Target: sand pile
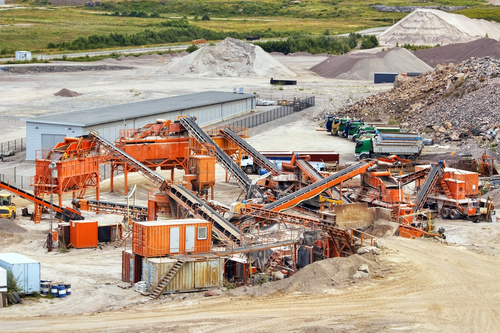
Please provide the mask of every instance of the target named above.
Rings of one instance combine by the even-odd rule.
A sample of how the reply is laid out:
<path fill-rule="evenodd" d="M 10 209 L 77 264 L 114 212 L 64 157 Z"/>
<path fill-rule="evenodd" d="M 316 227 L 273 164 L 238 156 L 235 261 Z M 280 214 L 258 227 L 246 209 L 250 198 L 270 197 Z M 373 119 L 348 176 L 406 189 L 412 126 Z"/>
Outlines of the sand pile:
<path fill-rule="evenodd" d="M 233 38 L 228 38 L 214 46 L 207 45 L 175 62 L 173 61 L 168 66 L 168 70 L 174 73 L 181 74 L 197 74 L 208 77 L 285 77 L 296 76 L 293 72 L 288 69 L 259 47 Z"/>
<path fill-rule="evenodd" d="M 485 20 L 471 19 L 463 15 L 453 14 L 433 9 L 417 9 L 378 36 L 378 38 L 381 44 L 386 45 L 401 45 L 406 43 L 417 45 L 444 45 L 456 43 L 464 43 L 472 41 L 479 38 L 488 37 L 498 40 L 500 37 L 500 23 L 491 22 Z"/>
<path fill-rule="evenodd" d="M 488 56 L 500 58 L 500 43 L 493 39 L 486 38 L 482 38 L 468 43 L 459 43 L 428 49 L 418 50 L 413 54 L 429 65 L 435 67 L 439 64 L 447 64 L 452 63 L 457 64 L 472 57 L 484 57 Z"/>
<path fill-rule="evenodd" d="M 235 295 L 249 294 L 256 296 L 263 296 L 272 294 L 276 292 L 287 293 L 299 292 L 309 294 L 321 293 L 332 288 L 345 286 L 349 284 L 354 280 L 353 276 L 362 264 L 367 264 L 372 275 L 375 274 L 379 266 L 375 259 L 374 255 L 367 253 L 361 256 L 359 255 L 353 255 L 349 257 L 342 257 L 327 259 L 315 262 L 301 269 L 294 275 L 286 279 L 248 288 L 238 288 L 230 291 L 230 294 Z"/>
<path fill-rule="evenodd" d="M 64 88 L 54 94 L 55 96 L 68 97 L 73 97 L 82 95 L 74 91 L 69 90 L 69 89 Z"/>
<path fill-rule="evenodd" d="M 27 230 L 21 226 L 9 219 L 1 218 L 0 221 L 0 231 L 3 231 L 9 233 L 22 233 L 27 232 Z"/>
<path fill-rule="evenodd" d="M 402 48 L 392 48 L 392 49 L 373 54 L 367 53 L 361 53 L 330 57 L 317 65 L 309 69 L 322 77 L 340 79 L 363 80 L 374 80 L 374 72 L 386 72 L 397 73 L 418 72 L 420 73 L 430 71 L 432 68 L 407 50 Z"/>

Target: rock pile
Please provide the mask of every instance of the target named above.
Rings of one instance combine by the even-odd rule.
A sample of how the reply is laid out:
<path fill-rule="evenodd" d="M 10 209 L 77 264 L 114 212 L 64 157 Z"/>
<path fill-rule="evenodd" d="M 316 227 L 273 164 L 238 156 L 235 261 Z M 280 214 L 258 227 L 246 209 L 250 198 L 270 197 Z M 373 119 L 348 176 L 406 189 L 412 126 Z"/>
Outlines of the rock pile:
<path fill-rule="evenodd" d="M 79 92 L 74 91 L 64 88 L 62 89 L 56 93 L 54 93 L 55 96 L 66 97 L 74 97 L 82 95 L 78 93 Z"/>
<path fill-rule="evenodd" d="M 500 23 L 492 22 L 484 20 L 471 19 L 463 15 L 453 14 L 438 10 L 432 9 L 417 9 L 381 34 L 379 36 L 379 42 L 384 45 L 402 45 L 406 43 L 417 45 L 445 45 L 455 43 L 465 43 L 480 38 L 487 37 L 496 39 L 500 39 Z"/>
<path fill-rule="evenodd" d="M 484 57 L 482 58 L 471 58 L 457 65 L 438 65 L 434 71 L 426 73 L 414 78 L 398 76 L 393 89 L 383 93 L 372 96 L 340 111 L 341 114 L 350 115 L 358 118 L 362 116 L 365 120 L 374 119 L 382 119 L 408 124 L 410 130 L 424 132 L 433 138 L 436 143 L 459 141 L 469 138 L 491 142 L 500 143 L 500 116 L 498 112 L 500 105 L 500 58 Z"/>
<path fill-rule="evenodd" d="M 233 38 L 228 38 L 215 45 L 207 45 L 188 55 L 177 61 L 172 61 L 167 67 L 168 70 L 177 74 L 196 74 L 208 77 L 281 77 L 286 77 L 297 76 L 291 71 L 259 47 Z"/>
<path fill-rule="evenodd" d="M 392 48 L 392 49 L 373 54 L 374 53 L 357 53 L 330 57 L 309 69 L 322 77 L 340 79 L 363 80 L 374 80 L 374 72 L 385 72 L 400 73 L 415 72 L 420 73 L 433 69 L 406 49 L 402 48 Z"/>
<path fill-rule="evenodd" d="M 75 66 L 61 65 L 36 65 L 32 66 L 7 66 L 4 70 L 10 73 L 25 74 L 53 72 L 69 72 L 92 71 L 98 71 L 121 70 L 126 70 L 131 69 L 134 67 L 124 66 L 92 65 L 79 65 Z"/>

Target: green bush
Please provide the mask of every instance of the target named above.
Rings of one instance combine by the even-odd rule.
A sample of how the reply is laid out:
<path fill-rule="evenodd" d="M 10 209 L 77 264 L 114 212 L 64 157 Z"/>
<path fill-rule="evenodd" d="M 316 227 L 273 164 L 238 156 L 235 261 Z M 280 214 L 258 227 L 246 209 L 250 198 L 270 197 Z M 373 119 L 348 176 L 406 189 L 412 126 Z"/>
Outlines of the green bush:
<path fill-rule="evenodd" d="M 194 45 L 191 45 L 185 50 L 189 53 L 191 53 L 199 49 L 196 45 L 192 44 Z"/>

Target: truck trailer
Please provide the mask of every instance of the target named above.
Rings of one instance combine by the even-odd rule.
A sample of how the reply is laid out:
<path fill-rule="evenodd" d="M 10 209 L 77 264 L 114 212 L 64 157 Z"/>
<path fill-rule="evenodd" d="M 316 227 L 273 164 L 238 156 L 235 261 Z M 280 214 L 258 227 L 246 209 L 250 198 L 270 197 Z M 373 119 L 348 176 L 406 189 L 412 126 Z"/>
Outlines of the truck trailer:
<path fill-rule="evenodd" d="M 361 139 L 357 141 L 355 148 L 355 157 L 360 160 L 368 158 L 374 158 L 392 155 L 397 155 L 402 158 L 413 160 L 419 156 L 423 148 L 423 144 L 422 139 L 418 133 L 398 133 L 393 132 L 389 133 L 378 133 L 372 138 Z"/>

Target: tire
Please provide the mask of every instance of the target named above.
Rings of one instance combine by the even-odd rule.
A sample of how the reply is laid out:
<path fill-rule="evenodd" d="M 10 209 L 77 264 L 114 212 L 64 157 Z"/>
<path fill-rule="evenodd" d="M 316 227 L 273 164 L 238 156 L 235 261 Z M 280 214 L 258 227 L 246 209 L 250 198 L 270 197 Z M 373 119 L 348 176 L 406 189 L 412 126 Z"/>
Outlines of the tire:
<path fill-rule="evenodd" d="M 450 216 L 450 209 L 448 208 L 442 208 L 440 215 L 442 219 L 448 219 Z"/>
<path fill-rule="evenodd" d="M 361 160 L 368 159 L 369 157 L 369 155 L 365 153 L 361 153 L 359 159 Z"/>
<path fill-rule="evenodd" d="M 352 136 L 351 141 L 356 142 L 356 137 L 354 136 Z"/>
<path fill-rule="evenodd" d="M 254 168 L 251 166 L 246 166 L 244 170 L 246 174 L 253 174 L 254 172 Z"/>
<path fill-rule="evenodd" d="M 451 219 L 458 219 L 462 216 L 461 215 L 458 210 L 455 209 L 451 209 L 449 213 L 450 220 Z"/>
<path fill-rule="evenodd" d="M 415 156 L 413 155 L 409 155 L 407 158 L 407 159 L 412 161 L 415 160 Z"/>

